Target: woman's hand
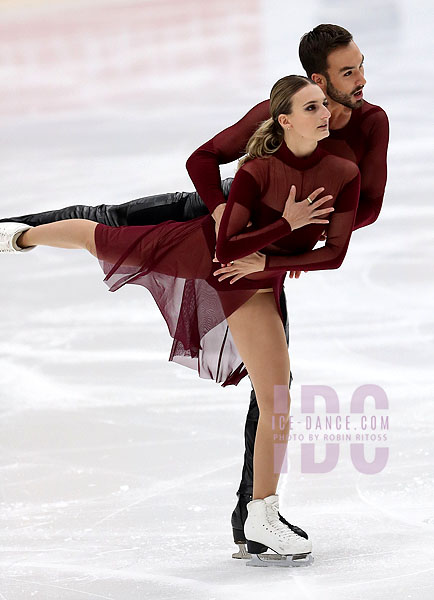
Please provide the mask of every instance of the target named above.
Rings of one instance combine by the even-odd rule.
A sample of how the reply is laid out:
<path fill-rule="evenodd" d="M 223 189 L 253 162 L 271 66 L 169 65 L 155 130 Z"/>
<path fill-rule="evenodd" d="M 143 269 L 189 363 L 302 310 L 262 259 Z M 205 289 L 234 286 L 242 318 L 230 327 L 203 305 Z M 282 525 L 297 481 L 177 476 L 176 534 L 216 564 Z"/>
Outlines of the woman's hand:
<path fill-rule="evenodd" d="M 224 265 L 219 269 L 214 272 L 214 276 L 223 275 L 218 279 L 220 281 L 233 275 L 235 275 L 234 279 L 229 282 L 232 283 L 244 276 L 253 272 L 264 271 L 266 256 L 258 252 L 255 253 L 241 259 L 237 259 L 235 264 Z M 289 273 L 289 277 L 298 279 L 302 272 L 308 273 L 308 271 L 299 271 L 291 270 Z M 212 262 L 219 262 L 215 257 Z"/>
<path fill-rule="evenodd" d="M 237 259 L 230 264 L 224 265 L 219 269 L 214 272 L 214 276 L 217 276 L 219 281 L 232 277 L 230 283 L 232 284 L 246 275 L 256 272 L 263 271 L 265 267 L 266 256 L 258 251 L 242 258 Z M 212 262 L 219 262 L 217 258 L 215 257 Z"/>
<path fill-rule="evenodd" d="M 288 198 L 286 202 L 282 217 L 286 219 L 291 226 L 291 229 L 294 230 L 310 224 L 329 224 L 328 220 L 319 218 L 324 217 L 335 210 L 333 207 L 322 209 L 318 208 L 323 204 L 333 198 L 333 196 L 328 195 L 315 201 L 317 197 L 325 188 L 319 188 L 312 192 L 308 198 L 300 202 L 295 202 L 296 191 L 296 187 L 292 184 Z"/>

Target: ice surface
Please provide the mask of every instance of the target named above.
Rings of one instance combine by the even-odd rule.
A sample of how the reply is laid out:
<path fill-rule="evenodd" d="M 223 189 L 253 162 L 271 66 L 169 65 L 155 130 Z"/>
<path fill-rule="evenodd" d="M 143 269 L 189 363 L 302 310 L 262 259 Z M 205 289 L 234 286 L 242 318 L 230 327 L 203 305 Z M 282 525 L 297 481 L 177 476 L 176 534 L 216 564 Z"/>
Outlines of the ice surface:
<path fill-rule="evenodd" d="M 140 288 L 108 295 L 98 264 L 83 252 L 47 249 L 1 258 L 0 381 L 0 517 L 1 521 L 0 600 L 158 599 L 251 600 L 263 597 L 330 600 L 429 599 L 434 596 L 433 341 L 433 157 L 431 60 L 433 45 L 431 1 L 352 2 L 228 0 L 96 1 L 64 2 L 8 0 L 0 8 L 0 142 L 0 205 L 2 217 L 76 204 L 118 203 L 154 193 L 193 189 L 183 165 L 194 148 L 268 96 L 272 83 L 284 74 L 302 72 L 296 53 L 300 36 L 320 22 L 337 22 L 352 31 L 366 58 L 366 99 L 386 109 L 391 125 L 388 187 L 379 222 L 354 234 L 346 260 L 338 271 L 311 273 L 285 283 L 291 316 L 291 364 L 294 375 L 293 412 L 300 417 L 301 385 L 329 385 L 338 393 L 342 411 L 349 413 L 351 395 L 358 386 L 369 383 L 383 387 L 390 401 L 387 468 L 373 476 L 360 473 L 351 463 L 349 444 L 341 443 L 338 466 L 326 474 L 301 472 L 299 442 L 289 442 L 289 474 L 282 476 L 279 489 L 283 515 L 307 530 L 314 543 L 315 564 L 307 569 L 249 569 L 234 559 L 230 520 L 242 466 L 244 421 L 249 399 L 249 381 L 224 389 L 167 360 L 171 341 L 152 299 Z M 372 457 L 377 442 L 371 442 L 365 452 Z M 223 175 L 233 174 L 232 164 L 223 168 Z"/>

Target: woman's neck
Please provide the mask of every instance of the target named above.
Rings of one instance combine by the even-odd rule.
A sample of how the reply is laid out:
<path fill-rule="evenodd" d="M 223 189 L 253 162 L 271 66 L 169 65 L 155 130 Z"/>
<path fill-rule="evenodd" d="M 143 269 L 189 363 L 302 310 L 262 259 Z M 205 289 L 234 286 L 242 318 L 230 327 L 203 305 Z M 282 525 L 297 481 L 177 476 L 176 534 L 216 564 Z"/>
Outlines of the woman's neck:
<path fill-rule="evenodd" d="M 299 158 L 306 157 L 310 155 L 316 150 L 318 143 L 316 140 L 309 139 L 298 136 L 295 132 L 289 133 L 285 130 L 284 141 L 290 150 L 295 156 Z"/>

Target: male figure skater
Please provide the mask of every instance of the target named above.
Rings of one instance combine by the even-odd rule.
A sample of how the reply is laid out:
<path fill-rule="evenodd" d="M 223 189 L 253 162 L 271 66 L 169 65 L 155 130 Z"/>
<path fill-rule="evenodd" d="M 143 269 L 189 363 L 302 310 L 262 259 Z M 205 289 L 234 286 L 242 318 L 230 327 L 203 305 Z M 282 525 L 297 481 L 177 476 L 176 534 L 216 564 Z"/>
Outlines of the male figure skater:
<path fill-rule="evenodd" d="M 364 58 L 349 32 L 338 25 L 321 24 L 300 38 L 299 57 L 306 74 L 321 87 L 328 100 L 330 136 L 318 143 L 327 151 L 351 160 L 357 164 L 361 173 L 361 190 L 354 230 L 372 224 L 377 218 L 381 209 L 386 181 L 387 169 L 386 163 L 389 131 L 387 116 L 383 109 L 364 100 L 363 91 L 366 81 L 364 74 Z M 255 106 L 237 123 L 218 134 L 195 151 L 189 158 L 186 166 L 197 192 L 170 193 L 142 198 L 119 205 L 103 205 L 92 207 L 79 205 L 42 213 L 8 218 L 0 221 L 13 221 L 35 226 L 64 219 L 83 218 L 113 226 L 154 224 L 169 220 L 186 221 L 207 213 L 209 206 L 218 227 L 229 191 L 232 179 L 221 181 L 219 166 L 240 158 L 245 152 L 246 143 L 260 122 L 269 118 L 269 100 Z M 245 428 L 245 451 L 241 482 L 237 491 L 238 501 L 232 515 L 233 540 L 239 547 L 239 552 L 232 554 L 234 558 L 249 558 L 245 548 L 244 523 L 247 516 L 246 506 L 253 494 L 253 452 L 259 411 L 254 390 L 252 390 Z M 255 254 L 222 267 L 220 276 L 235 278 L 243 260 L 254 264 Z M 289 342 L 289 328 L 285 295 L 282 291 L 280 302 L 285 321 L 286 338 Z M 307 538 L 307 534 L 281 517 L 282 521 L 299 534 Z M 290 274 L 299 277 L 299 272 Z"/>

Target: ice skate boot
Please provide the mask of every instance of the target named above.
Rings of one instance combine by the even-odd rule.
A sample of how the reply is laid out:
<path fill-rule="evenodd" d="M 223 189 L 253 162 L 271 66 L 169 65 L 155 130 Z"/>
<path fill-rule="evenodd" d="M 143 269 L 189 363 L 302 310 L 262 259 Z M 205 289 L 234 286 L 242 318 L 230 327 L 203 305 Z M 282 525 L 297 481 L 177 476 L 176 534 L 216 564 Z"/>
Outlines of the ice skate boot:
<path fill-rule="evenodd" d="M 244 526 L 247 516 L 247 505 L 252 499 L 252 494 L 246 494 L 238 493 L 238 502 L 232 514 L 231 520 L 234 543 L 238 546 L 239 550 L 231 555 L 236 559 L 250 559 L 251 555 L 247 550 L 247 543 L 244 531 Z M 302 537 L 308 540 L 308 534 L 299 527 L 290 523 L 279 513 L 278 514 L 280 521 L 292 531 Z"/>
<path fill-rule="evenodd" d="M 36 246 L 22 248 L 17 245 L 17 240 L 24 231 L 26 231 L 32 227 L 28 225 L 12 222 L 4 222 L 0 224 L 0 253 L 13 253 L 31 251 Z"/>
<path fill-rule="evenodd" d="M 293 531 L 279 519 L 278 495 L 274 494 L 262 499 L 253 500 L 247 504 L 248 515 L 244 527 L 248 551 L 252 556 L 252 560 L 245 564 L 252 566 L 284 566 L 291 567 L 312 565 L 313 559 L 311 555 L 312 547 L 311 541 Z M 270 553 L 264 554 L 268 549 L 272 550 L 275 554 Z"/>

